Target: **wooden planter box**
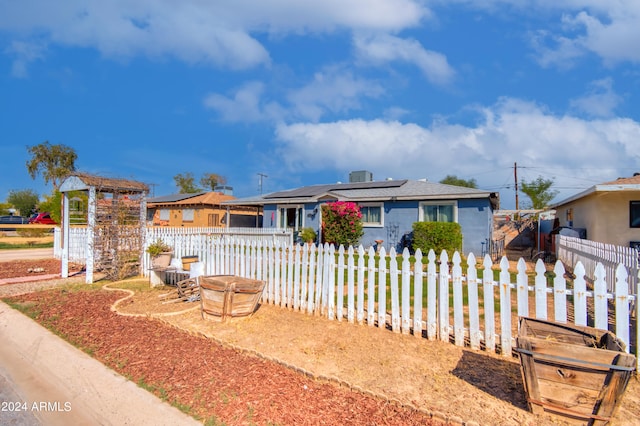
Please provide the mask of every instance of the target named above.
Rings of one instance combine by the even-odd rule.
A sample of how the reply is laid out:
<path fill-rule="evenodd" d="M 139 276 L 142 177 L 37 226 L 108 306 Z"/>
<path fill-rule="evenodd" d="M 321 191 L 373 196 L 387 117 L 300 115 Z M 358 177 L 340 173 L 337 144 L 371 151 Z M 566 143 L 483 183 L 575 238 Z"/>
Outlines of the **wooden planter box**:
<path fill-rule="evenodd" d="M 226 318 L 243 317 L 251 315 L 256 309 L 265 285 L 263 281 L 245 278 L 229 275 L 219 275 L 215 276 L 203 276 L 199 278 L 200 287 L 202 319 L 225 320 Z"/>
<path fill-rule="evenodd" d="M 182 266 L 183 264 L 182 269 L 185 271 L 190 271 L 191 265 L 193 263 L 198 262 L 198 256 L 184 256 L 181 258 Z"/>
<path fill-rule="evenodd" d="M 584 422 L 589 425 L 603 425 L 609 422 L 636 366 L 635 356 L 625 352 L 624 344 L 611 332 L 590 327 L 575 326 L 530 318 L 522 317 L 517 342 L 517 350 L 520 356 L 522 374 L 530 409 L 537 414 L 545 412 Z"/>

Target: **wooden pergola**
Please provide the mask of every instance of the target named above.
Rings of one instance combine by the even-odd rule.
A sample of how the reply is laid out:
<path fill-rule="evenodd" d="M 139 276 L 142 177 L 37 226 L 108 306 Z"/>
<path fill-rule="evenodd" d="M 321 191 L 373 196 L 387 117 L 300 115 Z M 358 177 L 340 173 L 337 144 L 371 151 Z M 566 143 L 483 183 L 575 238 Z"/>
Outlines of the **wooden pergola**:
<path fill-rule="evenodd" d="M 110 178 L 81 173 L 75 173 L 64 179 L 59 188 L 62 195 L 62 268 L 61 275 L 66 279 L 69 275 L 70 210 L 70 195 L 77 191 L 88 192 L 87 205 L 87 234 L 85 250 L 86 256 L 86 283 L 94 283 L 94 271 L 99 270 L 104 271 L 108 277 L 119 279 L 132 272 L 138 273 L 143 253 L 146 224 L 146 197 L 149 190 L 146 184 L 126 179 Z"/>

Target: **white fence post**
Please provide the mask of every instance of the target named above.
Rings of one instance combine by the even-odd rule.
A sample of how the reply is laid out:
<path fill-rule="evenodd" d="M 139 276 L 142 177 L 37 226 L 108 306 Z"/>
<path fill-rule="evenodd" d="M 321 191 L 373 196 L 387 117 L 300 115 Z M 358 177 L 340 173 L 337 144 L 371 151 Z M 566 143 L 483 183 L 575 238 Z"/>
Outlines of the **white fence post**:
<path fill-rule="evenodd" d="M 507 258 L 503 257 L 500 264 L 501 271 L 500 274 L 500 318 L 501 328 L 500 332 L 501 340 L 501 351 L 503 356 L 511 357 L 512 351 L 512 329 L 511 300 L 511 290 L 509 268 L 509 263 Z"/>
<path fill-rule="evenodd" d="M 456 250 L 452 259 L 453 263 L 452 274 L 453 298 L 454 322 L 454 338 L 456 346 L 464 346 L 465 337 L 464 320 L 463 290 L 462 281 L 462 276 L 461 259 L 459 254 Z"/>
<path fill-rule="evenodd" d="M 413 332 L 415 337 L 422 337 L 423 307 L 423 277 L 422 252 L 418 247 L 414 255 L 415 260 L 414 269 L 414 311 Z"/>
<path fill-rule="evenodd" d="M 376 315 L 375 310 L 375 287 L 376 283 L 375 254 L 373 247 L 370 247 L 368 251 L 368 267 L 367 274 L 368 272 L 367 295 L 367 324 L 372 328 L 375 324 L 375 319 Z"/>
<path fill-rule="evenodd" d="M 479 321 L 479 308 L 478 287 L 478 283 L 476 265 L 476 259 L 472 252 L 470 253 L 467 260 L 468 267 L 467 276 L 468 299 L 469 303 L 469 327 L 470 347 L 475 350 L 480 349 L 481 335 Z"/>

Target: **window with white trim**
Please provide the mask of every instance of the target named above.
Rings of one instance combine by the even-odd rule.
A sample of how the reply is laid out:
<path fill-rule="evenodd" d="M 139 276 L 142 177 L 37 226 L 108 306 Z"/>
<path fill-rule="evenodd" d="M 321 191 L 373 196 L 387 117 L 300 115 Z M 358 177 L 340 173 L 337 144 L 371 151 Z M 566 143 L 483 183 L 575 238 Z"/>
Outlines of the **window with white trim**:
<path fill-rule="evenodd" d="M 280 228 L 292 228 L 295 230 L 300 230 L 303 226 L 303 208 L 300 206 L 292 206 L 280 207 L 279 205 L 278 212 L 279 217 L 278 222 Z"/>
<path fill-rule="evenodd" d="M 439 202 L 424 202 L 420 203 L 419 217 L 419 221 L 428 222 L 457 222 L 457 202 L 454 201 L 448 202 L 437 201 Z"/>
<path fill-rule="evenodd" d="M 371 227 L 380 226 L 384 226 L 383 213 L 384 212 L 382 203 L 371 204 L 367 203 L 367 204 L 359 204 L 360 211 L 362 215 L 362 220 L 363 226 Z"/>

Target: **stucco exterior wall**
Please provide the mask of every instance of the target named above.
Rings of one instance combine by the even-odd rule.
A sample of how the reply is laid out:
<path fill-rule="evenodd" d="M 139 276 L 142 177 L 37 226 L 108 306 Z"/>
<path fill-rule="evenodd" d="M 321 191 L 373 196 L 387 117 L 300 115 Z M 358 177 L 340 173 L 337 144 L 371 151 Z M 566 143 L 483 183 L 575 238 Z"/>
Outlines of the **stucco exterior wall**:
<path fill-rule="evenodd" d="M 383 240 L 382 244 L 388 252 L 393 247 L 400 251 L 402 237 L 412 231 L 413 223 L 419 221 L 419 201 L 397 201 L 395 202 L 385 202 L 383 209 L 383 220 L 384 226 L 365 226 L 363 236 L 360 242 L 365 248 L 376 245 L 376 240 Z M 491 238 L 493 213 L 488 199 L 471 199 L 469 200 L 459 200 L 457 206 L 457 217 L 462 229 L 463 237 L 463 254 L 468 255 L 471 251 L 478 257 L 482 255 L 483 244 L 485 249 L 487 240 Z M 319 205 L 312 203 L 303 205 L 302 227 L 312 227 L 317 233 L 320 227 L 321 214 Z M 278 227 L 280 223 L 277 205 L 265 205 L 263 227 Z"/>
<path fill-rule="evenodd" d="M 599 242 L 623 246 L 628 246 L 631 241 L 640 241 L 640 228 L 630 228 L 629 223 L 629 202 L 640 200 L 640 194 L 634 191 L 613 191 L 611 192 L 598 192 L 556 208 L 557 216 L 561 226 L 571 226 L 567 214 L 568 210 L 572 209 L 573 222 L 571 227 L 578 228 L 585 228 L 587 232 L 587 239 Z"/>

